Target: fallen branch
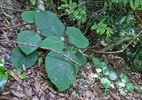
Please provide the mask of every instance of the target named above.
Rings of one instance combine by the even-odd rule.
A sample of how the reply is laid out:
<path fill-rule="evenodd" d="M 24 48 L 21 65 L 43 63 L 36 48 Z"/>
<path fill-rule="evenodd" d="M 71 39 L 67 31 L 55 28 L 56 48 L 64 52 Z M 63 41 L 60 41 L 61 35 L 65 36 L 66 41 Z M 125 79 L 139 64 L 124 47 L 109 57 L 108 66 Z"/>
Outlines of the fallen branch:
<path fill-rule="evenodd" d="M 48 48 L 34 45 L 23 43 L 15 41 L 12 41 L 0 40 L 0 42 L 10 43 L 14 43 L 15 44 L 16 43 L 20 45 L 23 45 L 33 47 L 40 47 L 38 48 L 49 50 L 56 53 L 60 54 L 69 60 L 73 63 L 79 66 L 83 66 L 66 55 L 62 52 L 58 51 Z"/>
<path fill-rule="evenodd" d="M 20 10 L 11 8 L 5 7 L 0 6 L 1 9 L 5 9 L 14 11 L 21 12 L 26 11 L 24 10 Z"/>
<path fill-rule="evenodd" d="M 137 35 L 132 38 L 126 38 L 122 40 L 118 41 L 118 43 L 113 44 L 106 48 L 100 51 L 96 50 L 88 49 L 91 51 L 98 53 L 119 53 L 124 52 L 127 47 L 137 38 L 139 37 L 142 32 L 141 30 Z M 118 51 L 114 51 L 106 52 L 106 50 L 108 50 L 113 47 L 117 45 L 122 43 L 123 42 L 128 40 L 131 40 L 123 49 Z"/>
<path fill-rule="evenodd" d="M 18 25 L 17 25 L 5 28 L 0 28 L 0 30 L 4 30 L 11 29 L 19 27 L 26 25 L 29 25 L 27 23 L 25 24 L 20 25 L 22 24 Z"/>

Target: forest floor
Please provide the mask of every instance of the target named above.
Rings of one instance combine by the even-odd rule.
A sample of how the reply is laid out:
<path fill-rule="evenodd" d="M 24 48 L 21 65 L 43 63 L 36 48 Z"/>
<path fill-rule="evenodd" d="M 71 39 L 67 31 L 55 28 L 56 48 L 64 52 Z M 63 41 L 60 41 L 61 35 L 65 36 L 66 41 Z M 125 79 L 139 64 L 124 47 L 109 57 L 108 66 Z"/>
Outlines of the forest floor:
<path fill-rule="evenodd" d="M 39 68 L 37 63 L 32 67 L 21 72 L 26 73 L 27 77 L 25 80 L 18 79 L 14 76 L 9 77 L 8 81 L 6 84 L 5 88 L 1 91 L 0 92 L 0 100 L 142 100 L 142 96 L 139 92 L 138 87 L 142 85 L 142 80 L 139 73 L 128 71 L 123 70 L 123 65 L 121 62 L 121 58 L 110 55 L 108 55 L 100 54 L 101 58 L 100 59 L 106 62 L 111 62 L 112 66 L 114 66 L 110 68 L 115 71 L 118 75 L 122 72 L 128 75 L 130 82 L 134 85 L 135 89 L 133 93 L 128 92 L 126 89 L 125 94 L 120 94 L 116 88 L 115 81 L 111 83 L 114 85 L 114 88 L 111 87 L 109 90 L 109 94 L 105 95 L 103 91 L 104 89 L 99 80 L 95 77 L 95 73 L 93 65 L 89 61 L 87 64 L 85 72 L 80 70 L 80 71 L 77 75 L 77 81 L 68 89 L 63 92 L 59 92 L 56 88 L 49 80 L 44 69 L 44 66 L 40 67 Z M 3 11 L 0 8 L 0 59 L 4 59 L 5 61 L 5 70 L 8 74 L 10 70 L 14 69 L 9 59 L 12 49 L 17 46 L 11 41 L 16 41 L 17 35 L 20 31 L 27 29 L 31 29 L 33 27 L 30 25 L 28 25 L 24 23 L 20 17 L 16 16 L 9 16 L 5 15 Z"/>

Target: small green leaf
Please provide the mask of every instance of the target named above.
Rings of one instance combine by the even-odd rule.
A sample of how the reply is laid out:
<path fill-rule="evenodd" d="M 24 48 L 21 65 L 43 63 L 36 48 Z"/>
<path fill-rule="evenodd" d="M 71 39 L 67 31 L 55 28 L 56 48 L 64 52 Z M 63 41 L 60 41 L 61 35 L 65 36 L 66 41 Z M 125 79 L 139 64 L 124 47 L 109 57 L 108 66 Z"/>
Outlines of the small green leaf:
<path fill-rule="evenodd" d="M 109 75 L 109 71 L 107 67 L 106 67 L 104 68 L 103 69 L 103 74 L 105 75 Z"/>
<path fill-rule="evenodd" d="M 38 13 L 37 12 L 35 19 L 36 24 L 38 28 L 42 35 L 47 37 L 50 36 L 62 36 L 62 34 L 63 34 L 65 29 L 63 24 L 55 14 L 49 11 L 43 11 Z"/>
<path fill-rule="evenodd" d="M 105 95 L 108 95 L 109 94 L 109 90 L 107 89 L 105 89 L 104 92 Z"/>
<path fill-rule="evenodd" d="M 43 57 L 39 57 L 38 60 L 38 66 L 42 66 L 41 65 L 43 62 Z"/>
<path fill-rule="evenodd" d="M 21 51 L 19 47 L 16 48 L 15 47 L 12 51 L 11 56 L 11 61 L 14 67 L 18 69 L 22 69 L 23 67 L 23 63 L 27 69 L 28 68 L 35 64 L 35 63 L 37 60 L 37 54 L 34 52 L 28 55 L 26 55 Z"/>
<path fill-rule="evenodd" d="M 102 69 L 100 68 L 96 68 L 96 72 L 98 73 L 102 72 Z"/>
<path fill-rule="evenodd" d="M 0 72 L 4 74 L 4 65 L 1 59 L 0 61 Z"/>
<path fill-rule="evenodd" d="M 134 87 L 131 83 L 127 83 L 129 84 L 126 84 L 126 88 L 131 92 L 134 92 Z"/>
<path fill-rule="evenodd" d="M 125 87 L 125 83 L 121 82 L 116 82 L 116 85 L 120 87 Z"/>
<path fill-rule="evenodd" d="M 140 86 L 140 87 L 139 90 L 140 88 L 140 93 L 142 93 L 142 86 Z"/>
<path fill-rule="evenodd" d="M 95 66 L 95 67 L 99 67 L 100 65 L 100 60 L 98 58 L 94 58 L 92 59 Z"/>
<path fill-rule="evenodd" d="M 26 30 L 24 31 L 23 31 L 19 33 L 17 38 L 18 42 L 22 43 L 24 44 L 20 44 L 18 45 L 23 52 L 27 55 L 28 55 L 34 51 L 38 48 L 38 45 L 41 41 L 41 39 L 38 33 L 31 31 Z"/>
<path fill-rule="evenodd" d="M 110 71 L 109 76 L 110 79 L 112 80 L 116 80 L 117 79 L 117 75 L 116 72 L 112 71 Z"/>
<path fill-rule="evenodd" d="M 74 27 L 67 27 L 67 29 L 66 33 L 68 36 L 69 41 L 73 44 L 78 48 L 85 48 L 89 45 L 89 41 L 88 40 L 83 34 L 80 30 Z"/>
<path fill-rule="evenodd" d="M 35 21 L 35 17 L 37 12 L 35 11 L 24 11 L 21 16 L 24 21 L 28 23 L 34 23 Z"/>
<path fill-rule="evenodd" d="M 123 73 L 121 73 L 120 78 L 122 82 L 127 83 L 129 80 L 127 76 Z"/>
<path fill-rule="evenodd" d="M 105 88 L 109 88 L 111 86 L 111 82 L 106 78 L 101 78 L 101 82 L 102 84 Z"/>
<path fill-rule="evenodd" d="M 42 41 L 39 45 L 39 46 L 44 47 L 51 49 L 60 51 L 63 50 L 63 49 L 65 46 L 60 37 L 55 36 L 51 36 L 47 38 Z"/>
<path fill-rule="evenodd" d="M 0 72 L 0 89 L 1 91 L 4 87 L 8 79 L 8 74 L 4 74 Z"/>
<path fill-rule="evenodd" d="M 125 89 L 124 88 L 120 88 L 119 90 L 121 94 L 124 94 L 125 93 Z"/>
<path fill-rule="evenodd" d="M 21 71 L 17 70 L 10 70 L 10 73 L 13 72 L 17 74 L 19 78 L 24 79 L 26 78 L 26 74 L 21 73 Z"/>
<path fill-rule="evenodd" d="M 98 27 L 98 26 L 95 22 L 94 24 L 91 28 L 91 30 L 97 29 Z"/>
<path fill-rule="evenodd" d="M 36 2 L 35 1 L 37 0 L 30 0 L 30 1 L 32 4 L 34 6 Z"/>
<path fill-rule="evenodd" d="M 104 68 L 108 67 L 106 63 L 104 62 L 100 62 L 100 66 L 103 68 Z"/>

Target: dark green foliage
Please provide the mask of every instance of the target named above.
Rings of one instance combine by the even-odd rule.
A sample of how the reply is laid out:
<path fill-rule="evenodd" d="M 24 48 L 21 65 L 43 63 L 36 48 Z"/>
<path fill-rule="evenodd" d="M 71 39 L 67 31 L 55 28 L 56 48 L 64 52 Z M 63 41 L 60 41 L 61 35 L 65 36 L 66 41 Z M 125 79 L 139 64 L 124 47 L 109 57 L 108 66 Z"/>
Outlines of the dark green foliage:
<path fill-rule="evenodd" d="M 37 56 L 36 52 L 34 52 L 28 55 L 25 55 L 23 51 L 22 53 L 22 50 L 18 47 L 14 49 L 13 48 L 11 55 L 11 61 L 15 68 L 20 69 L 22 69 L 24 65 L 26 68 L 32 67 L 30 66 L 34 65 L 37 60 Z"/>
<path fill-rule="evenodd" d="M 12 53 L 11 54 L 11 61 L 14 67 L 18 69 L 22 69 L 24 67 L 28 68 L 34 65 L 37 60 L 37 55 L 35 51 L 38 48 L 49 50 L 51 51 L 47 54 L 45 61 L 46 70 L 49 78 L 54 85 L 61 91 L 63 91 L 71 86 L 76 80 L 76 74 L 78 73 L 79 67 L 85 67 L 86 63 L 86 59 L 84 55 L 80 52 L 73 53 L 75 49 L 76 50 L 79 51 L 78 47 L 79 48 L 85 48 L 89 45 L 89 41 L 88 40 L 83 34 L 80 30 L 74 27 L 67 27 L 67 29 L 66 33 L 68 36 L 69 42 L 73 43 L 74 50 L 70 49 L 71 50 L 67 50 L 68 46 L 65 45 L 64 41 L 64 37 L 62 36 L 64 32 L 65 28 L 61 21 L 60 21 L 56 15 L 49 11 L 45 11 L 37 13 L 36 12 L 35 22 L 37 27 L 42 35 L 46 37 L 45 39 L 41 41 L 40 35 L 37 33 L 32 31 L 28 31 L 28 30 L 20 32 L 17 39 L 19 44 L 17 48 L 13 49 Z M 28 14 L 32 15 L 34 13 L 29 11 L 27 14 L 27 12 L 21 15 L 27 16 L 25 15 Z M 24 18 L 26 21 L 30 19 L 28 19 Z"/>
<path fill-rule="evenodd" d="M 58 18 L 55 14 L 49 11 L 42 11 L 44 12 L 40 12 L 36 14 L 35 22 L 36 22 L 37 27 L 43 36 L 47 36 L 45 37 L 52 36 L 61 36 L 63 33 L 65 29 L 63 24 Z"/>
<path fill-rule="evenodd" d="M 17 38 L 17 41 L 23 43 L 23 44 L 20 44 L 18 45 L 23 52 L 27 55 L 28 55 L 33 52 L 38 48 L 38 45 L 41 41 L 41 39 L 38 33 L 31 31 L 25 30 L 27 31 L 24 31 L 20 32 Z M 26 45 L 27 43 L 29 45 Z M 25 45 L 23 45 L 24 43 Z"/>

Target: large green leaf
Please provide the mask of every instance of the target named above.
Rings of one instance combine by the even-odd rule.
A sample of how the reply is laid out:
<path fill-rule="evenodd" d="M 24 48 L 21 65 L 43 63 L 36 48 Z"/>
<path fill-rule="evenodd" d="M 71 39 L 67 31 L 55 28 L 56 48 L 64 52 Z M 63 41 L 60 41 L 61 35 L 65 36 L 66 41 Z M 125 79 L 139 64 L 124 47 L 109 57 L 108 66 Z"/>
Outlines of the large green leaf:
<path fill-rule="evenodd" d="M 16 47 L 18 48 L 14 48 L 12 51 L 11 56 L 11 61 L 14 67 L 18 69 L 22 69 L 23 68 L 23 64 L 26 68 L 32 67 L 30 66 L 34 65 L 37 60 L 37 54 L 34 52 L 28 55 L 26 55 L 21 51 L 19 47 Z"/>
<path fill-rule="evenodd" d="M 20 31 L 20 35 L 19 33 L 17 40 L 19 41 L 17 42 L 24 43 L 24 46 L 23 44 L 19 44 L 20 49 L 27 55 L 28 55 L 34 51 L 38 48 L 38 44 L 41 42 L 41 38 L 40 38 L 39 34 L 38 34 L 35 32 L 26 30 L 21 32 Z"/>
<path fill-rule="evenodd" d="M 4 74 L 0 72 L 0 89 L 1 91 L 4 87 L 8 79 L 8 74 Z"/>
<path fill-rule="evenodd" d="M 89 44 L 89 43 L 88 39 L 84 36 L 80 30 L 74 27 L 67 27 L 67 29 L 66 33 L 68 36 L 69 41 L 73 44 L 78 48 L 86 48 Z"/>
<path fill-rule="evenodd" d="M 58 18 L 56 15 L 49 11 L 42 11 L 44 12 L 40 12 L 36 14 L 36 19 L 35 17 L 36 24 L 38 28 L 42 35 L 47 36 L 45 37 L 52 36 L 61 36 L 63 33 L 65 29 L 63 24 Z"/>
<path fill-rule="evenodd" d="M 34 23 L 35 21 L 35 17 L 37 12 L 35 11 L 24 11 L 21 16 L 24 21 L 28 23 Z"/>
<path fill-rule="evenodd" d="M 39 45 L 42 47 L 51 48 L 49 49 L 58 50 L 60 51 L 63 50 L 64 46 L 65 47 L 63 42 L 62 41 L 60 37 L 55 36 L 51 36 L 42 41 Z"/>
<path fill-rule="evenodd" d="M 76 66 L 72 63 L 66 58 L 60 54 L 55 53 L 51 51 L 46 57 L 45 66 L 46 64 L 46 70 L 48 74 L 48 76 L 53 84 L 55 84 L 56 87 L 61 91 L 63 91 L 71 86 L 76 80 L 76 73 L 78 68 L 75 68 L 78 66 L 74 67 Z M 78 60 L 75 55 L 69 52 L 65 53 L 67 56 L 74 60 L 78 62 Z"/>

